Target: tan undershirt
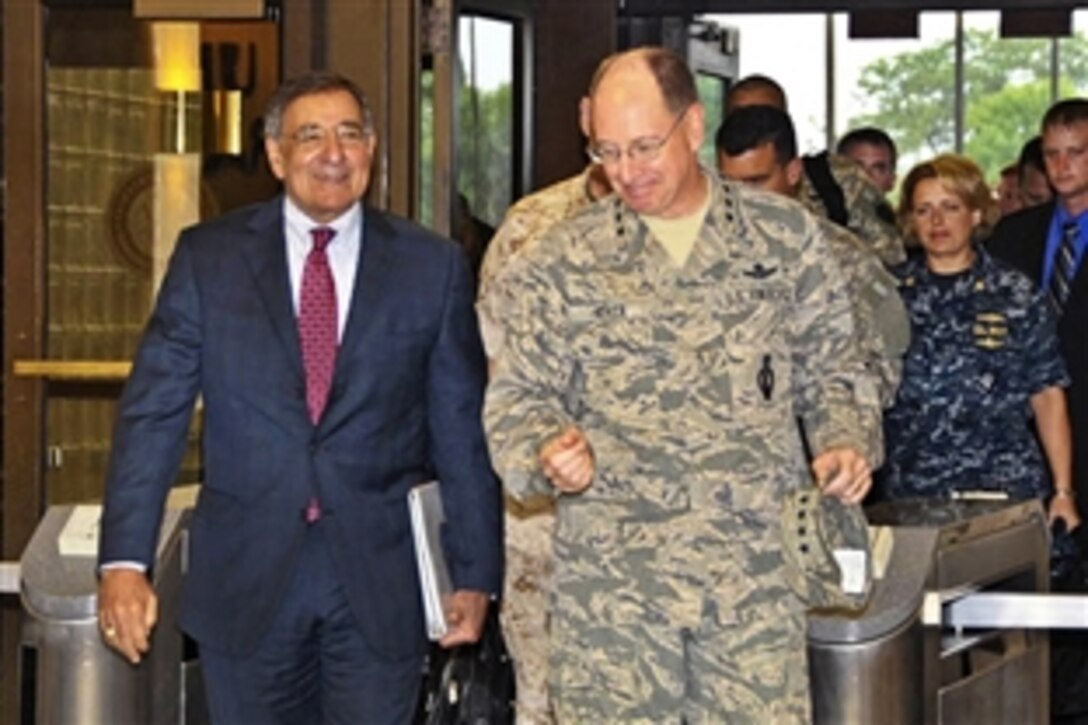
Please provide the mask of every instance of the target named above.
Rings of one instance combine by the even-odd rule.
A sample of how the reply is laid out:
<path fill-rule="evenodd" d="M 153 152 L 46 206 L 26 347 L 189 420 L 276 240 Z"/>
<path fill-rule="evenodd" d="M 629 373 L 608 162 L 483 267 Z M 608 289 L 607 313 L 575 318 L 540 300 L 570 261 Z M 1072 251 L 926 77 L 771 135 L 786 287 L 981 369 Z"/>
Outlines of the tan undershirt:
<path fill-rule="evenodd" d="M 677 267 L 683 267 L 692 251 L 710 206 L 712 196 L 708 189 L 704 199 L 699 208 L 693 214 L 672 218 L 667 218 L 644 215 L 639 216 L 668 253 Z"/>

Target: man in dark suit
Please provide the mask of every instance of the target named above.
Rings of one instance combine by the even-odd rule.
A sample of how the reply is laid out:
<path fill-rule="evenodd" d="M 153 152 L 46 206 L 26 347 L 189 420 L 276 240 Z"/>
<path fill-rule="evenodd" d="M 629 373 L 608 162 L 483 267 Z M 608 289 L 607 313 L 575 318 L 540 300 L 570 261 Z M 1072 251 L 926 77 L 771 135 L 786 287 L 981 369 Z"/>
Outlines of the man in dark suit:
<path fill-rule="evenodd" d="M 180 611 L 181 627 L 199 643 L 213 720 L 218 723 L 402 723 L 410 720 L 416 701 L 426 640 L 406 500 L 411 485 L 439 477 L 447 516 L 446 546 L 456 590 L 448 607 L 447 646 L 479 638 L 490 595 L 501 587 L 500 501 L 483 438 L 479 416 L 486 370 L 473 313 L 473 280 L 466 260 L 455 245 L 403 220 L 362 205 L 376 141 L 367 101 L 355 84 L 335 74 L 313 73 L 283 84 L 264 117 L 266 152 L 286 195 L 183 231 L 121 399 L 107 484 L 100 550 L 99 620 L 105 640 L 135 663 L 146 652 L 158 605 L 145 572 L 152 563 L 163 504 L 182 455 L 194 400 L 202 395 L 205 479 L 191 520 L 189 562 Z"/>
<path fill-rule="evenodd" d="M 1054 481 L 1056 496 L 1088 496 L 1088 334 L 1088 266 L 1083 262 L 1088 244 L 1088 99 L 1077 98 L 1060 101 L 1047 110 L 1042 123 L 1042 143 L 1047 175 L 1056 193 L 1055 200 L 1025 209 L 1003 218 L 988 243 L 989 251 L 1025 272 L 1047 293 L 1058 316 L 1058 333 L 1062 351 L 1072 382 L 1067 392 L 1073 433 L 1073 481 Z"/>

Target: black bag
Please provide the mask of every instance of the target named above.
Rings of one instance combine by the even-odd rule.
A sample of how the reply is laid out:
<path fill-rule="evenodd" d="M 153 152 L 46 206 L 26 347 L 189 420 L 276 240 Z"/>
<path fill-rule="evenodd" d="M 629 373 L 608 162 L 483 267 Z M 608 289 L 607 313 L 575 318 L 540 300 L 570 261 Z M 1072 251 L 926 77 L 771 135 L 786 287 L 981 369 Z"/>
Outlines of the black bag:
<path fill-rule="evenodd" d="M 434 644 L 428 656 L 428 664 L 417 721 L 418 725 L 506 725 L 514 723 L 515 678 L 513 666 L 503 639 L 496 606 L 492 605 L 489 609 L 480 641 L 471 645 L 464 645 L 447 650 Z"/>

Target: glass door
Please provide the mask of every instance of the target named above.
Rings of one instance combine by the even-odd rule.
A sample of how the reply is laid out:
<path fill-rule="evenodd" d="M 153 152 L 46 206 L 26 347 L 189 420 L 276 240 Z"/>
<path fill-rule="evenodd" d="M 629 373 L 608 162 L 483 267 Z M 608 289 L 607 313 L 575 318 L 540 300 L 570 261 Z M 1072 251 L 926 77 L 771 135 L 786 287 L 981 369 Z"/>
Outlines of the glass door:
<path fill-rule="evenodd" d="M 531 64 L 532 26 L 528 3 L 467 0 L 449 5 L 450 31 L 444 56 L 433 51 L 424 55 L 421 78 L 420 198 L 419 219 L 448 233 L 463 245 L 471 261 L 478 266 L 488 242 L 509 206 L 529 189 L 529 148 L 531 108 Z"/>

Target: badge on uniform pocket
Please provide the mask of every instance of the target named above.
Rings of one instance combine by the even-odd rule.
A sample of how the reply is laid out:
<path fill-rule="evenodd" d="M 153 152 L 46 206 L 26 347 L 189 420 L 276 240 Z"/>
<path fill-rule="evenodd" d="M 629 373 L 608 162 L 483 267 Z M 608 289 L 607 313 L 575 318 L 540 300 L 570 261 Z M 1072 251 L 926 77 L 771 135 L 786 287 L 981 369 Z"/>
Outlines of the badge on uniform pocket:
<path fill-rule="evenodd" d="M 999 312 L 978 312 L 975 317 L 975 321 L 971 329 L 976 347 L 987 350 L 994 350 L 1002 348 L 1007 344 L 1008 324 L 1005 315 Z"/>

